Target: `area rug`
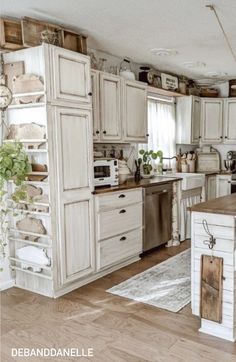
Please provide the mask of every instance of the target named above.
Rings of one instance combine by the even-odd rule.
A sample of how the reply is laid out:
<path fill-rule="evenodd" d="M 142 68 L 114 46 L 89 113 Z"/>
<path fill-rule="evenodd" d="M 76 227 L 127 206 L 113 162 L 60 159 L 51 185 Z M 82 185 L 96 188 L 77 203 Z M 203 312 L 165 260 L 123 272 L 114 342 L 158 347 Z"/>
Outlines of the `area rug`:
<path fill-rule="evenodd" d="M 123 297 L 144 303 L 176 313 L 189 303 L 191 299 L 191 282 L 190 278 L 191 274 L 191 251 L 188 249 L 181 253 L 123 282 L 107 290 L 107 292 Z"/>

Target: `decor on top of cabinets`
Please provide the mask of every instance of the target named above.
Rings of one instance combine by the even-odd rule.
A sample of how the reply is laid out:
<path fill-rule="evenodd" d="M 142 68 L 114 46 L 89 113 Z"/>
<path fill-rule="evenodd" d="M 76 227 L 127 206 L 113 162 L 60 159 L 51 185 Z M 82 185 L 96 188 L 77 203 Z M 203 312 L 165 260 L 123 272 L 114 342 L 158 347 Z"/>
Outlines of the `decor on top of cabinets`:
<path fill-rule="evenodd" d="M 0 18 L 0 47 L 5 49 L 12 50 L 22 49 L 23 47 L 22 34 L 21 27 L 21 23 L 19 20 L 11 19 Z"/>
<path fill-rule="evenodd" d="M 154 74 L 150 67 L 146 66 L 141 66 L 140 69 L 141 71 L 139 73 L 139 81 L 146 83 L 149 83 L 147 84 L 152 85 L 154 82 Z"/>
<path fill-rule="evenodd" d="M 163 73 L 161 73 L 162 87 L 164 89 L 168 90 L 177 91 L 178 89 L 178 77 Z"/>
<path fill-rule="evenodd" d="M 236 97 L 236 79 L 231 79 L 233 80 L 229 80 L 229 97 Z"/>
<path fill-rule="evenodd" d="M 131 63 L 130 59 L 124 58 L 120 65 L 120 76 L 128 80 L 135 80 L 135 74 L 132 70 Z"/>

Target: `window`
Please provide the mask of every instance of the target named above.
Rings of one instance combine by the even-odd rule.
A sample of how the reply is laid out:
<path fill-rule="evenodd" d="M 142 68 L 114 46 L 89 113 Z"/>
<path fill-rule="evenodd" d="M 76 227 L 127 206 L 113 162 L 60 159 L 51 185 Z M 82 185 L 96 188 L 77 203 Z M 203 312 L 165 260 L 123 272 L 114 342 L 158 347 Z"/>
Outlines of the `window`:
<path fill-rule="evenodd" d="M 142 148 L 156 151 L 162 149 L 164 157 L 172 157 L 176 154 L 175 131 L 175 105 L 172 98 L 164 99 L 149 97 L 148 100 L 148 135 L 149 133 L 148 141 L 148 145 L 142 145 Z"/>

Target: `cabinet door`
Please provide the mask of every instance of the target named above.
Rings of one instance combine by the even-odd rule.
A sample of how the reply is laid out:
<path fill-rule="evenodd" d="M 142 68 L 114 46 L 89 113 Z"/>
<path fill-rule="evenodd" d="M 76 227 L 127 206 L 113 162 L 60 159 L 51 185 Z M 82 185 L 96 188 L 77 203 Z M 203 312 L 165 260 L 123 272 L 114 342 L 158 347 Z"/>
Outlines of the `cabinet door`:
<path fill-rule="evenodd" d="M 124 130 L 124 140 L 130 142 L 144 143 L 147 142 L 147 87 L 139 82 L 126 81 L 124 82 L 123 103 L 124 108 L 123 111 L 124 118 L 123 116 L 124 124 L 123 123 Z"/>
<path fill-rule="evenodd" d="M 236 99 L 226 99 L 224 105 L 224 143 L 229 144 L 236 144 Z"/>
<path fill-rule="evenodd" d="M 208 176 L 207 179 L 207 201 L 210 200 L 215 199 L 216 197 L 216 176 L 214 175 L 212 176 Z"/>
<path fill-rule="evenodd" d="M 99 141 L 100 137 L 100 116 L 99 97 L 99 72 L 95 70 L 91 70 L 91 80 L 92 100 L 92 105 L 93 125 L 93 137 L 94 141 Z"/>
<path fill-rule="evenodd" d="M 201 128 L 202 132 L 201 139 L 202 143 L 206 143 L 213 144 L 221 143 L 223 138 L 222 133 L 223 135 L 223 101 L 220 99 L 203 99 L 202 102 L 202 126 Z"/>
<path fill-rule="evenodd" d="M 82 102 L 87 104 L 91 102 L 90 59 L 89 57 L 81 54 L 58 47 L 51 47 L 52 61 L 52 67 L 53 77 L 52 81 L 53 85 L 52 94 L 52 100 L 61 101 Z"/>
<path fill-rule="evenodd" d="M 229 175 L 217 175 L 217 184 L 216 197 L 226 196 L 227 195 L 231 194 L 231 182 L 230 184 L 231 176 Z"/>
<path fill-rule="evenodd" d="M 100 104 L 101 126 L 101 135 L 100 139 L 103 141 L 121 141 L 121 81 L 120 77 L 110 74 L 100 73 Z"/>
<path fill-rule="evenodd" d="M 70 108 L 55 107 L 55 115 L 53 131 L 54 142 L 54 151 L 56 159 L 56 165 L 53 165 L 54 174 L 52 178 L 56 184 L 55 186 L 55 196 L 57 200 L 56 219 L 57 238 L 59 241 L 60 259 L 61 285 L 81 278 L 92 273 L 95 267 L 94 262 L 93 209 L 93 201 L 91 192 L 93 191 L 92 164 L 92 128 L 91 111 L 87 110 L 81 110 Z"/>
<path fill-rule="evenodd" d="M 193 97 L 192 102 L 192 106 L 191 131 L 191 143 L 194 144 L 199 144 L 200 136 L 200 129 L 201 111 L 201 99 L 197 97 Z"/>

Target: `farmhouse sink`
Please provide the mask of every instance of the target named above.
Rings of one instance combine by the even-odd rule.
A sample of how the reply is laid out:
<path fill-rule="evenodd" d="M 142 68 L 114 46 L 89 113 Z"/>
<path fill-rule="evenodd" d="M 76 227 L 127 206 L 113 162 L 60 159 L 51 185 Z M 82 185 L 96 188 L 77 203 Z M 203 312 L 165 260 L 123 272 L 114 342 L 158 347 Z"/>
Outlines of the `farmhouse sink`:
<path fill-rule="evenodd" d="M 166 174 L 165 177 L 171 177 L 169 178 L 178 177 L 182 178 L 182 184 L 181 186 L 182 190 L 188 190 L 196 188 L 203 187 L 205 183 L 205 176 L 204 174 L 188 173 L 173 173 L 169 174 Z"/>

